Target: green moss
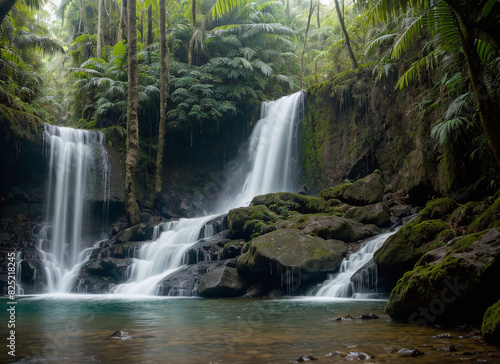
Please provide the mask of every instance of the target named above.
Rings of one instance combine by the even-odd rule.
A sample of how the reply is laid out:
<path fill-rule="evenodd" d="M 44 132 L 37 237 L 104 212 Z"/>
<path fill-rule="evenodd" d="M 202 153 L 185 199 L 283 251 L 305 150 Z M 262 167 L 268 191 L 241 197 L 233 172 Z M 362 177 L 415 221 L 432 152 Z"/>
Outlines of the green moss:
<path fill-rule="evenodd" d="M 343 198 L 343 195 L 345 191 L 351 184 L 352 183 L 345 183 L 338 186 L 328 188 L 321 191 L 320 190 L 319 196 L 324 199 L 328 201 L 330 200 L 339 201 Z"/>
<path fill-rule="evenodd" d="M 500 344 L 500 299 L 498 302 L 488 308 L 485 313 L 483 319 L 481 328 L 486 341 L 498 344 Z"/>
<path fill-rule="evenodd" d="M 242 238 L 249 241 L 251 239 L 251 235 L 257 232 L 261 233 L 261 229 L 264 230 L 264 226 L 270 226 L 276 219 L 276 215 L 265 206 L 261 205 L 257 206 L 245 207 L 230 210 L 228 214 L 229 237 L 234 239 L 238 238 Z"/>
<path fill-rule="evenodd" d="M 488 229 L 500 227 L 500 197 L 498 197 L 492 205 L 471 223 L 468 230 L 469 233 L 473 233 Z"/>
<path fill-rule="evenodd" d="M 476 217 L 474 211 L 479 204 L 481 203 L 472 201 L 458 207 L 452 214 L 450 218 L 450 222 L 456 223 L 460 226 L 465 226 L 470 224 Z"/>
<path fill-rule="evenodd" d="M 278 211 L 282 212 L 286 211 L 288 216 L 292 214 L 288 212 L 293 211 L 301 213 L 311 213 L 326 212 L 327 206 L 325 199 L 292 193 L 283 192 L 281 193 L 275 193 L 257 196 L 252 201 L 251 206 L 256 206 L 263 205 L 270 208 L 271 206 Z"/>
<path fill-rule="evenodd" d="M 438 219 L 443 217 L 451 213 L 458 208 L 458 204 L 453 200 L 449 198 L 441 198 L 432 200 L 427 203 L 425 208 L 421 211 L 414 221 L 417 224 L 423 221 L 427 220 Z"/>

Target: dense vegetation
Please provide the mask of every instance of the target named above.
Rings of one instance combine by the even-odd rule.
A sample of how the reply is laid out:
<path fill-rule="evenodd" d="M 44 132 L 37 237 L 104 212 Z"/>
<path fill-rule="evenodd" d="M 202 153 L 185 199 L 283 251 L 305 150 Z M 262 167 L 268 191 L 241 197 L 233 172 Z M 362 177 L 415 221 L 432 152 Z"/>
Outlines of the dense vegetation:
<path fill-rule="evenodd" d="M 113 135 L 128 136 L 128 145 L 118 146 L 127 156 L 129 207 L 128 211 L 130 222 L 138 222 L 132 181 L 138 160 L 143 160 L 151 175 L 157 169 L 156 191 L 162 190 L 161 169 L 164 150 L 165 132 L 186 136 L 186 148 L 195 147 L 197 142 L 215 135 L 238 119 L 248 119 L 249 111 L 263 100 L 272 99 L 329 79 L 343 71 L 368 67 L 373 69 L 373 83 L 385 82 L 404 93 L 407 88 L 424 87 L 429 91 L 427 101 L 418 105 L 422 115 L 432 115 L 434 109 L 444 110 L 436 119 L 430 132 L 442 163 L 456 163 L 466 168 L 473 164 L 482 164 L 476 183 L 489 184 L 494 188 L 500 162 L 499 92 L 500 72 L 500 6 L 497 1 L 372 0 L 360 1 L 336 0 L 332 2 L 287 0 L 280 1 L 212 0 L 200 1 L 112 0 L 62 1 L 52 17 L 47 10 L 48 5 L 38 0 L 4 2 L 1 9 L 0 76 L 0 117 L 3 127 L 17 137 L 26 137 L 44 121 L 84 128 L 108 129 Z"/>

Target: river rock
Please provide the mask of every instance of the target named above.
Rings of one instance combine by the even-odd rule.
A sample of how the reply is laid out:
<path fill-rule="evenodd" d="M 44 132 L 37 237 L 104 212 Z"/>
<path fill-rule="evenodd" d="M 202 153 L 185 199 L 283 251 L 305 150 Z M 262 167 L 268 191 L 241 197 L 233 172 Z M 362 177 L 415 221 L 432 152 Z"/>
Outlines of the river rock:
<path fill-rule="evenodd" d="M 134 337 L 130 332 L 122 330 L 117 330 L 119 331 L 116 331 L 108 337 L 111 339 L 126 340 L 130 340 L 135 339 L 135 335 Z"/>
<path fill-rule="evenodd" d="M 380 229 L 373 225 L 364 225 L 350 219 L 346 219 L 341 217 L 324 215 L 325 216 L 311 215 L 294 215 L 289 221 L 280 221 L 275 225 L 279 229 L 298 229 L 303 230 L 304 233 L 318 236 L 324 239 L 332 239 L 341 240 L 345 242 L 355 242 L 380 233 Z"/>
<path fill-rule="evenodd" d="M 99 260 L 89 261 L 85 263 L 81 271 L 89 276 L 107 277 L 112 278 L 116 282 L 121 282 L 125 279 L 124 274 L 126 270 L 132 263 L 132 259 L 127 259 L 105 258 L 106 259 Z"/>
<path fill-rule="evenodd" d="M 392 215 L 398 218 L 403 218 L 409 216 L 411 213 L 411 206 L 407 205 L 395 205 L 390 208 L 390 213 L 391 211 Z"/>
<path fill-rule="evenodd" d="M 404 320 L 414 324 L 428 325 L 454 323 L 458 322 L 476 324 L 480 323 L 487 308 L 497 301 L 498 295 L 492 293 L 492 287 L 496 287 L 500 273 L 500 229 L 490 229 L 480 233 L 467 235 L 456 238 L 446 246 L 435 249 L 427 253 L 421 258 L 412 271 L 406 273 L 391 293 L 386 309 L 387 313 L 396 320 Z"/>
<path fill-rule="evenodd" d="M 152 239 L 153 233 L 154 224 L 144 223 L 140 223 L 129 228 L 123 230 L 116 234 L 111 240 L 113 244 L 117 244 L 124 243 L 132 241 L 143 241 Z"/>
<path fill-rule="evenodd" d="M 315 357 L 311 355 L 301 355 L 296 361 L 296 363 L 301 362 L 313 361 L 317 361 L 318 359 Z"/>
<path fill-rule="evenodd" d="M 385 204 L 381 203 L 377 203 L 377 204 L 360 207 L 352 207 L 345 213 L 343 217 L 351 219 L 363 224 L 371 224 L 375 225 L 379 227 L 387 227 L 391 225 L 391 221 L 390 216 L 391 212 Z"/>
<path fill-rule="evenodd" d="M 347 247 L 342 241 L 330 239 L 326 240 L 316 236 L 306 235 L 298 229 L 280 229 L 256 238 L 251 243 L 249 250 L 238 258 L 237 263 L 238 272 L 250 283 L 260 282 L 268 288 L 284 288 L 289 293 L 295 291 L 306 282 L 325 277 L 327 272 L 336 270 L 347 251 Z"/>
<path fill-rule="evenodd" d="M 484 315 L 482 323 L 482 332 L 486 341 L 497 344 L 500 344 L 500 300 L 494 304 L 487 309 Z"/>
<path fill-rule="evenodd" d="M 384 194 L 385 185 L 382 180 L 380 171 L 378 170 L 364 178 L 357 181 L 346 187 L 343 193 L 342 199 L 346 202 L 353 205 L 368 205 L 381 202 Z"/>
<path fill-rule="evenodd" d="M 263 292 L 263 288 L 262 285 L 257 283 L 252 285 L 247 289 L 245 294 L 243 297 L 247 298 L 251 298 L 262 297 Z"/>
<path fill-rule="evenodd" d="M 247 287 L 246 283 L 238 274 L 237 269 L 225 266 L 216 268 L 202 277 L 198 285 L 198 291 L 200 296 L 205 297 L 230 297 L 241 296 L 245 291 Z"/>
<path fill-rule="evenodd" d="M 451 228 L 449 224 L 440 220 L 432 220 L 428 221 L 424 221 L 418 224 L 412 222 L 401 228 L 387 239 L 381 248 L 374 253 L 374 261 L 377 265 L 379 281 L 379 286 L 384 291 L 388 292 L 394 287 L 398 279 L 402 277 L 404 273 L 412 269 L 415 264 L 422 256 L 425 252 L 429 243 L 435 240 L 438 234 L 444 230 Z"/>

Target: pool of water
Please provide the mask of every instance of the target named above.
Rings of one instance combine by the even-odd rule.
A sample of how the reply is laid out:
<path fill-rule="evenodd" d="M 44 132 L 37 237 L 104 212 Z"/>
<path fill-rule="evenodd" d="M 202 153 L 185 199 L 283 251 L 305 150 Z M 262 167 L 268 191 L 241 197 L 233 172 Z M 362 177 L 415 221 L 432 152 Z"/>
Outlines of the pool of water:
<path fill-rule="evenodd" d="M 386 302 L 382 300 L 367 300 L 286 298 L 275 300 L 135 297 L 112 295 L 41 295 L 18 298 L 16 308 L 16 358 L 9 356 L 5 347 L 0 354 L 0 362 L 69 363 L 292 363 L 302 355 L 314 355 L 320 362 L 335 362 L 352 360 L 351 352 L 363 352 L 374 356 L 367 362 L 424 363 L 456 362 L 465 360 L 495 362 L 500 360 L 500 348 L 482 343 L 473 337 L 462 337 L 468 333 L 429 327 L 413 326 L 393 321 L 383 312 Z M 405 358 L 391 350 L 416 347 L 425 354 L 416 358 Z M 354 317 L 371 312 L 379 315 L 380 319 L 364 320 L 335 320 L 339 316 L 349 314 Z M 109 337 L 117 330 L 127 330 L 136 338 L 128 340 L 118 340 Z M 456 348 L 456 353 L 437 350 L 451 344 Z M 7 334 L 7 315 L 1 327 L 2 337 Z M 445 332 L 451 334 L 453 338 L 432 338 Z M 7 300 L 1 299 L 1 307 L 7 307 Z"/>

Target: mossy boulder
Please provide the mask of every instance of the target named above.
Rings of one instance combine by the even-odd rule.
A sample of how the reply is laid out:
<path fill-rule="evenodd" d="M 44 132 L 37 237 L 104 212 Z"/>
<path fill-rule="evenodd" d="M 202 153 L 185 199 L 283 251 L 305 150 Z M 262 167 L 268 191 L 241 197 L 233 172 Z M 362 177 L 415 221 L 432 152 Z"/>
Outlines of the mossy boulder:
<path fill-rule="evenodd" d="M 279 229 L 297 229 L 302 230 L 305 234 L 309 234 L 320 237 L 324 239 L 332 239 L 341 240 L 345 242 L 355 242 L 380 233 L 380 229 L 373 225 L 364 225 L 355 221 L 336 216 L 318 215 L 294 215 L 289 221 L 280 221 L 275 225 Z"/>
<path fill-rule="evenodd" d="M 256 229 L 261 229 L 263 225 L 272 225 L 277 216 L 264 205 L 259 205 L 257 206 L 243 207 L 230 210 L 228 216 L 229 238 L 234 239 L 241 238 L 246 240 L 250 240 L 252 236 L 256 231 Z"/>
<path fill-rule="evenodd" d="M 500 300 L 494 304 L 487 309 L 484 315 L 482 323 L 482 330 L 485 340 L 492 343 L 500 344 Z"/>
<path fill-rule="evenodd" d="M 198 292 L 201 297 L 234 297 L 243 295 L 248 287 L 245 281 L 239 276 L 236 267 L 221 266 L 202 276 L 198 285 Z"/>
<path fill-rule="evenodd" d="M 439 198 L 427 202 L 426 206 L 419 214 L 414 220 L 415 223 L 419 223 L 426 220 L 431 220 L 440 219 L 456 210 L 459 206 L 455 201 L 449 198 Z"/>
<path fill-rule="evenodd" d="M 319 196 L 327 201 L 332 200 L 339 200 L 343 199 L 343 195 L 345 191 L 352 183 L 346 183 L 333 187 L 327 188 L 321 191 L 320 190 Z"/>
<path fill-rule="evenodd" d="M 254 197 L 251 203 L 251 206 L 257 206 L 262 205 L 266 206 L 272 210 L 276 206 L 283 205 L 287 206 L 289 210 L 298 212 L 303 214 L 306 213 L 317 213 L 324 212 L 328 206 L 325 200 L 321 198 L 293 193 L 282 192 L 280 193 L 274 193 L 262 195 Z"/>
<path fill-rule="evenodd" d="M 344 218 L 352 219 L 363 224 L 371 224 L 375 225 L 379 227 L 386 227 L 390 226 L 391 222 L 390 218 L 391 212 L 386 204 L 380 203 L 359 207 L 353 207 L 346 211 Z"/>
<path fill-rule="evenodd" d="M 385 186 L 380 173 L 378 170 L 373 173 L 351 184 L 345 189 L 341 200 L 354 205 L 368 205 L 377 203 L 382 201 L 384 193 Z"/>
<path fill-rule="evenodd" d="M 495 201 L 492 205 L 471 223 L 468 230 L 468 233 L 474 233 L 482 231 L 486 229 L 496 228 L 500 227 L 500 197 L 495 200 Z"/>
<path fill-rule="evenodd" d="M 467 226 L 471 224 L 477 216 L 475 212 L 481 204 L 480 202 L 471 201 L 467 203 L 462 205 L 461 205 L 451 213 L 450 222 L 459 226 Z"/>
<path fill-rule="evenodd" d="M 303 289 L 307 283 L 316 282 L 325 278 L 327 272 L 336 270 L 345 256 L 347 251 L 346 244 L 338 240 L 325 240 L 319 237 L 308 235 L 297 229 L 280 229 L 261 236 L 252 241 L 247 252 L 239 257 L 237 261 L 237 268 L 239 273 L 249 283 L 260 283 L 268 289 L 281 288 L 290 293 Z"/>
<path fill-rule="evenodd" d="M 398 282 L 391 294 L 386 309 L 387 313 L 394 319 L 408 321 L 413 324 L 431 325 L 438 324 L 454 324 L 468 323 L 476 325 L 480 324 L 484 313 L 488 307 L 495 303 L 498 298 L 498 294 L 492 294 L 492 289 L 497 285 L 500 274 L 500 229 L 491 229 L 479 233 L 462 236 L 455 239 L 447 245 L 431 251 L 424 255 L 415 266 L 413 270 L 406 273 Z"/>
<path fill-rule="evenodd" d="M 113 244 L 119 244 L 129 242 L 143 241 L 152 239 L 154 226 L 153 224 L 145 223 L 141 223 L 121 231 L 111 239 Z"/>
<path fill-rule="evenodd" d="M 412 269 L 425 252 L 428 246 L 436 239 L 437 235 L 443 231 L 451 228 L 449 224 L 440 220 L 430 220 L 419 223 L 411 222 L 401 228 L 387 239 L 379 250 L 374 253 L 374 261 L 377 265 L 379 278 L 381 287 L 385 290 L 392 290 L 398 279 L 402 277 L 404 273 Z"/>

